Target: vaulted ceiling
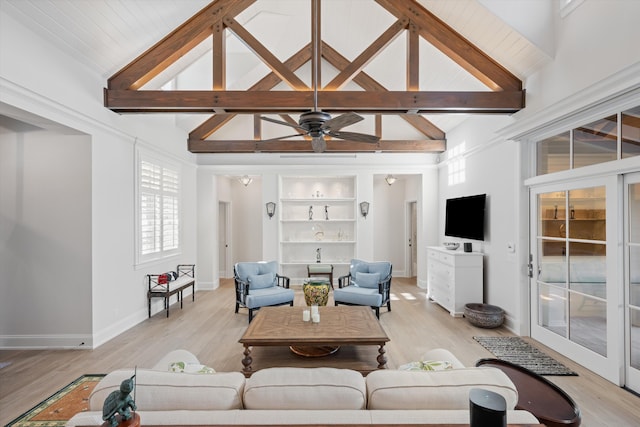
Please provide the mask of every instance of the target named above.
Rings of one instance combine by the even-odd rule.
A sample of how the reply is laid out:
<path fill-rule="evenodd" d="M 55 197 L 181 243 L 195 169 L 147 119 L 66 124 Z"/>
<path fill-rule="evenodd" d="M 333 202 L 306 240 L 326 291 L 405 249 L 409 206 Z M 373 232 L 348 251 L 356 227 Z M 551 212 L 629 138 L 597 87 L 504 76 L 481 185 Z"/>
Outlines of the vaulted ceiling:
<path fill-rule="evenodd" d="M 544 52 L 474 0 L 447 1 L 377 0 L 217 0 L 212 2 L 155 0 L 106 0 L 91 2 L 99 10 L 89 13 L 85 2 L 71 1 L 76 10 L 67 17 L 62 2 L 2 0 L 12 5 L 14 16 L 22 13 L 52 29 L 52 23 L 41 16 L 44 12 L 59 25 L 57 36 L 67 49 L 82 50 L 81 32 L 93 26 L 92 35 L 119 34 L 100 48 L 113 57 L 119 50 L 130 53 L 129 59 L 118 54 L 121 69 L 112 69 L 85 48 L 87 62 L 100 62 L 104 73 L 111 73 L 104 94 L 105 107 L 122 114 L 161 114 L 170 116 L 189 131 L 188 148 L 193 152 L 277 152 L 312 151 L 308 136 L 278 140 L 296 131 L 299 114 L 316 107 L 334 116 L 354 111 L 366 119 L 346 129 L 375 135 L 381 139 L 376 144 L 327 137 L 326 151 L 440 152 L 445 149 L 446 131 L 468 114 L 512 114 L 525 106 L 521 80 L 549 58 Z M 132 54 L 132 47 L 118 49 L 124 35 L 136 47 L 142 42 L 130 37 L 144 34 L 146 29 L 156 33 L 154 42 Z M 452 21 L 461 33 L 426 9 L 423 4 Z M 153 24 L 162 21 L 166 32 L 160 38 Z M 140 24 L 134 32 L 119 21 Z M 79 15 L 91 18 L 82 26 L 76 21 Z M 204 4 L 202 8 L 188 16 L 186 10 Z M 491 43 L 478 34 L 490 34 Z M 69 28 L 78 39 L 64 33 Z M 273 121 L 289 123 L 289 128 Z M 455 17 L 467 19 L 464 25 Z M 478 45 L 468 41 L 475 36 Z M 271 118 L 271 123 L 259 118 Z"/>

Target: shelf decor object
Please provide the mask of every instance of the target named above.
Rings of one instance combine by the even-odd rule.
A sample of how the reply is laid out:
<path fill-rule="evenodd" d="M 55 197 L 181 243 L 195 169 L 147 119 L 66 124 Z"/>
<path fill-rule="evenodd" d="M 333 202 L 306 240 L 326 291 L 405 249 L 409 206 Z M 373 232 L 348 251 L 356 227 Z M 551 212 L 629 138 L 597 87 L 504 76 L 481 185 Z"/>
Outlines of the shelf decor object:
<path fill-rule="evenodd" d="M 369 212 L 369 206 L 370 206 L 369 202 L 364 201 L 360 203 L 360 211 L 365 220 Z"/>
<path fill-rule="evenodd" d="M 266 205 L 266 211 L 269 218 L 270 219 L 274 216 L 276 207 L 276 203 L 272 202 L 267 202 Z"/>

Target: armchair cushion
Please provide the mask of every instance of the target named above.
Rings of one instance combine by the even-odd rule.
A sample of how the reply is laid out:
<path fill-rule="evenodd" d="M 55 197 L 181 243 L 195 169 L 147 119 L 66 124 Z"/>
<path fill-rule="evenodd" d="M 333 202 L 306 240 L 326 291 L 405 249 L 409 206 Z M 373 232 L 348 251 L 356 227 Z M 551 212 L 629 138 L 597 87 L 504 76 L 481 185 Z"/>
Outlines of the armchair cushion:
<path fill-rule="evenodd" d="M 360 287 L 367 288 L 378 289 L 378 283 L 380 279 L 379 273 L 365 273 L 357 270 L 354 281 L 356 285 Z"/>
<path fill-rule="evenodd" d="M 378 307 L 382 305 L 382 294 L 379 293 L 376 284 L 376 288 L 368 288 L 356 286 L 349 286 L 337 289 L 334 290 L 334 300 L 339 302 L 348 304 L 369 306 L 374 307 Z"/>
<path fill-rule="evenodd" d="M 258 289 L 269 288 L 277 285 L 276 280 L 276 275 L 272 272 L 262 274 L 254 275 L 253 274 L 248 276 L 248 282 L 252 291 Z"/>
<path fill-rule="evenodd" d="M 273 273 L 275 276 L 278 272 L 278 265 L 276 261 L 265 262 L 263 261 L 261 262 L 240 262 L 236 264 L 236 272 L 239 279 L 245 282 L 248 282 L 248 277 L 251 275 L 260 275 L 268 273 Z"/>
<path fill-rule="evenodd" d="M 246 306 L 250 309 L 268 306 L 284 304 L 293 301 L 294 297 L 294 290 L 276 286 L 258 289 L 251 289 L 249 293 L 246 297 Z"/>

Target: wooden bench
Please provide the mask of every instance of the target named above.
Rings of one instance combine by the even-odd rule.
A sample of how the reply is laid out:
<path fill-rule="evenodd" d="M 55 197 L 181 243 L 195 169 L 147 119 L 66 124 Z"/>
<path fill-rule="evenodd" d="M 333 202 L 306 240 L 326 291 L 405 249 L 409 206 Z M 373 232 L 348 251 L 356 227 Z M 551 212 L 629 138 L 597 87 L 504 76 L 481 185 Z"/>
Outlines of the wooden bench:
<path fill-rule="evenodd" d="M 181 310 L 183 305 L 183 291 L 191 286 L 192 290 L 192 301 L 195 301 L 195 264 L 179 264 L 176 269 L 178 277 L 174 280 L 167 280 L 167 273 L 159 274 L 147 274 L 148 286 L 148 316 L 151 317 L 151 302 L 152 298 L 164 298 L 164 307 L 166 311 L 166 317 L 169 318 L 169 301 L 171 296 L 177 294 L 177 299 L 180 303 Z"/>

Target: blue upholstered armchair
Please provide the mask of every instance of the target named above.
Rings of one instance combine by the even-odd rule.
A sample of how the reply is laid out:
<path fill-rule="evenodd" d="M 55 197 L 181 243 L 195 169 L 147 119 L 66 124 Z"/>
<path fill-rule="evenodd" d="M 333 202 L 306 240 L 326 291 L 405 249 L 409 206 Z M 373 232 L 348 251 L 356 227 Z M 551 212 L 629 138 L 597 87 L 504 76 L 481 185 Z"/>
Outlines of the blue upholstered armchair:
<path fill-rule="evenodd" d="M 268 306 L 275 306 L 288 304 L 293 306 L 294 295 L 294 291 L 289 289 L 290 279 L 285 276 L 278 275 L 278 265 L 276 261 L 269 262 L 240 262 L 235 264 L 234 268 L 235 288 L 236 296 L 235 313 L 238 313 L 239 308 L 242 307 L 249 309 L 249 323 L 253 318 L 253 312 L 261 307 Z"/>
<path fill-rule="evenodd" d="M 339 288 L 334 290 L 334 299 L 335 305 L 343 304 L 348 305 L 354 305 L 371 306 L 375 311 L 376 315 L 379 319 L 379 308 L 386 305 L 389 312 L 391 311 L 390 292 L 392 273 L 392 265 L 388 262 L 369 262 L 353 259 L 350 265 L 350 274 L 338 278 Z"/>

